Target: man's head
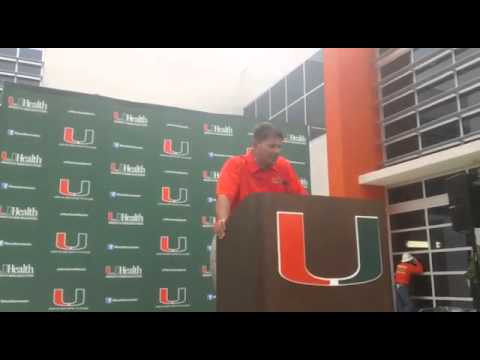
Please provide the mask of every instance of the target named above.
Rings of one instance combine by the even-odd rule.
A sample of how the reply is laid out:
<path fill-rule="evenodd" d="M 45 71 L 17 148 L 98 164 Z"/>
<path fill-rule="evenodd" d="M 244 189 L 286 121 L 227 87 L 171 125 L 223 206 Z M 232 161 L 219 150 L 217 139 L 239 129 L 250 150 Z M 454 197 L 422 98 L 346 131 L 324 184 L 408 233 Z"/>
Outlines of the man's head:
<path fill-rule="evenodd" d="M 257 162 L 260 167 L 265 168 L 271 167 L 274 164 L 278 157 L 282 147 L 284 137 L 281 131 L 268 122 L 262 122 L 255 127 L 253 137 L 253 153 Z"/>
<path fill-rule="evenodd" d="M 401 261 L 406 263 L 407 262 L 411 262 L 415 260 L 415 259 L 410 253 L 406 252 L 402 254 L 402 259 Z"/>

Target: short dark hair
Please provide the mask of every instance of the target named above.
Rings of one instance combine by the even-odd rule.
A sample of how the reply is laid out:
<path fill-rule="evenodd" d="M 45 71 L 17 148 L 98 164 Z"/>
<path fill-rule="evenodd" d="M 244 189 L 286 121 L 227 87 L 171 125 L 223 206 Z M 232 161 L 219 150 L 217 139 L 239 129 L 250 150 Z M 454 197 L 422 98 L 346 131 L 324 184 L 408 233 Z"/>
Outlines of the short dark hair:
<path fill-rule="evenodd" d="M 254 127 L 253 134 L 253 139 L 254 143 L 259 143 L 270 137 L 280 138 L 282 140 L 284 139 L 284 135 L 283 135 L 282 131 L 273 126 L 270 122 L 262 122 L 258 124 Z"/>

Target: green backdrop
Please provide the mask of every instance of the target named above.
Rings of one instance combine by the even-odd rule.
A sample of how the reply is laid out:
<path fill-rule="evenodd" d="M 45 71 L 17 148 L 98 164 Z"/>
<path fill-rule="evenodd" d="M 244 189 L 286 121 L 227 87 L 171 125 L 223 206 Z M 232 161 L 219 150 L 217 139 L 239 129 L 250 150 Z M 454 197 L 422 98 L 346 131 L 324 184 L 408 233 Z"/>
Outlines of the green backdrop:
<path fill-rule="evenodd" d="M 251 140 L 251 133 L 255 120 L 239 116 L 214 114 L 169 107 L 129 102 L 98 96 L 6 83 L 0 115 L 0 311 L 215 311 L 215 298 L 208 261 L 214 216 L 216 179 L 223 163 L 229 156 L 244 153 Z M 290 160 L 307 188 L 309 188 L 309 167 L 307 133 L 305 124 L 278 124 L 286 135 L 283 155 Z"/>

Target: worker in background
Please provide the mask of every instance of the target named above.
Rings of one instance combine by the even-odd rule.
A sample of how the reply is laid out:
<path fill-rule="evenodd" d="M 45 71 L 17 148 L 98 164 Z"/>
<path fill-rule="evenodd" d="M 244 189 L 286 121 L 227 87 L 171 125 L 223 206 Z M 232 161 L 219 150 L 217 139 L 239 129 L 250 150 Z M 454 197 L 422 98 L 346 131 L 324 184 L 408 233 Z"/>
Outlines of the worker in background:
<path fill-rule="evenodd" d="M 422 263 L 417 259 L 410 254 L 411 253 L 406 252 L 402 256 L 401 262 L 397 265 L 395 275 L 395 282 L 397 298 L 397 308 L 398 312 L 415 312 L 416 308 L 410 298 L 410 291 L 409 287 L 411 282 L 412 275 L 417 275 L 423 273 L 424 269 Z"/>

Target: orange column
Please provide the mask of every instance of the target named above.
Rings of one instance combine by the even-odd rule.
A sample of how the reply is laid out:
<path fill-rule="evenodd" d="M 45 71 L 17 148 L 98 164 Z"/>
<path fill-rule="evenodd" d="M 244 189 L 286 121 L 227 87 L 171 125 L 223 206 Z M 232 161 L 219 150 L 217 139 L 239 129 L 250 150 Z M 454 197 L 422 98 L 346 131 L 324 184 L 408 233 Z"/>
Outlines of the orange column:
<path fill-rule="evenodd" d="M 377 79 L 375 63 L 375 48 L 324 48 L 325 106 L 326 112 L 327 144 L 330 196 L 372 199 L 384 199 L 384 187 L 365 186 L 357 184 L 359 175 L 382 168 L 382 156 L 381 133 L 379 123 L 379 115 L 377 89 Z"/>

